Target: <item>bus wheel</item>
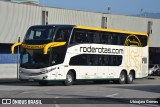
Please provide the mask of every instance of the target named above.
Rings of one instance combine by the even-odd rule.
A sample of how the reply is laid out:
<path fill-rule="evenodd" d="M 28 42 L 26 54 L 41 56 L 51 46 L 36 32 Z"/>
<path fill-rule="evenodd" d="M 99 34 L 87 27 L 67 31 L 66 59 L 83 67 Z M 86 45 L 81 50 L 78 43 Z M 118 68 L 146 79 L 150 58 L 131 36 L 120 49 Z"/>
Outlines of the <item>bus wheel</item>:
<path fill-rule="evenodd" d="M 118 80 L 119 84 L 125 84 L 126 82 L 126 74 L 123 70 L 120 74 L 119 81 Z"/>
<path fill-rule="evenodd" d="M 66 76 L 66 80 L 64 81 L 64 85 L 68 86 L 73 84 L 74 80 L 74 76 L 72 72 L 70 71 L 69 71 Z"/>
<path fill-rule="evenodd" d="M 128 76 L 127 77 L 127 84 L 131 84 L 133 82 L 134 78 L 133 72 L 130 72 Z"/>
<path fill-rule="evenodd" d="M 47 81 L 39 81 L 39 83 L 41 86 L 45 86 L 49 84 L 48 83 Z"/>

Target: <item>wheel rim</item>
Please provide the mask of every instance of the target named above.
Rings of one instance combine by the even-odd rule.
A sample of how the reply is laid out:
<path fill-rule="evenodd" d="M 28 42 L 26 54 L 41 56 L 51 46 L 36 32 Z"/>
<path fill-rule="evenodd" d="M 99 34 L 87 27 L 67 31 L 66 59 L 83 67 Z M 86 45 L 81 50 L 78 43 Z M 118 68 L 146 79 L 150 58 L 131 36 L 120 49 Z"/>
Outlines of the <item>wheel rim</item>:
<path fill-rule="evenodd" d="M 125 81 L 125 77 L 122 73 L 120 77 L 121 81 Z"/>
<path fill-rule="evenodd" d="M 72 76 L 71 75 L 67 75 L 67 80 L 70 84 L 72 81 Z"/>
<path fill-rule="evenodd" d="M 133 80 L 133 76 L 134 75 L 130 74 L 129 73 L 128 78 L 131 82 Z"/>

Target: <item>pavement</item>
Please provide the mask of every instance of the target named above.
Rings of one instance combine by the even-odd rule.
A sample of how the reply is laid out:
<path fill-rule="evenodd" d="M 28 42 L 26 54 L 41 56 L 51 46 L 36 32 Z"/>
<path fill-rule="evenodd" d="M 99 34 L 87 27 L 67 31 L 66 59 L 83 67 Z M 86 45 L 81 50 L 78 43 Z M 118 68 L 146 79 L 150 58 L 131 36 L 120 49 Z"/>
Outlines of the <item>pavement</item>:
<path fill-rule="evenodd" d="M 21 81 L 16 78 L 3 78 L 1 79 L 0 80 L 0 84 L 11 83 L 21 83 L 30 82 L 28 81 Z"/>
<path fill-rule="evenodd" d="M 156 98 L 154 99 L 160 98 L 160 80 L 152 79 L 142 79 L 140 80 L 135 80 L 133 84 L 119 84 L 113 83 L 101 84 L 89 83 L 83 82 L 75 84 L 71 86 L 65 86 L 60 83 L 51 83 L 48 85 L 44 87 L 35 82 L 31 83 L 20 83 L 22 82 L 16 83 L 9 83 L 1 84 L 0 87 L 0 96 L 3 100 L 3 98 L 8 99 L 13 99 L 15 100 L 11 100 L 12 107 L 22 107 L 22 106 L 17 104 L 20 101 L 24 101 L 24 97 L 25 98 L 34 102 L 41 101 L 42 101 L 42 105 L 23 105 L 23 106 L 24 107 L 159 107 L 159 105 L 153 104 L 141 104 L 135 102 L 143 100 L 144 99 L 137 99 L 136 101 L 136 98 Z M 98 99 L 92 99 L 94 98 L 107 98 L 111 99 L 109 101 Z M 133 104 L 124 104 L 123 98 L 124 99 L 127 98 L 129 103 Z M 5 105 L 0 105 L 0 107 L 10 107 L 10 105 L 7 105 L 3 104 Z M 75 102 L 77 97 L 78 98 L 82 99 L 82 101 L 77 101 L 77 103 Z M 62 100 L 63 97 L 63 102 L 60 102 L 56 104 L 57 100 Z M 19 99 L 23 98 L 22 100 L 16 100 L 16 98 L 20 98 Z M 51 98 L 50 100 L 48 99 L 40 99 L 43 98 Z M 129 101 L 134 100 L 135 104 Z M 0 98 L 0 104 L 2 100 Z M 112 103 L 110 104 L 106 104 L 110 102 Z M 34 101 L 32 99 L 32 98 L 36 100 Z M 15 78 L 16 82 L 18 81 Z M 45 105 L 45 101 L 47 101 L 46 103 Z M 13 78 L 12 81 L 10 82 L 13 82 Z"/>
<path fill-rule="evenodd" d="M 0 84 L 7 83 L 20 83 L 31 82 L 29 81 L 21 81 L 16 78 L 0 78 Z M 160 76 L 148 76 L 148 79 L 153 79 L 160 80 Z"/>
<path fill-rule="evenodd" d="M 2 78 L 1 80 L 0 78 L 0 83 L 16 83 L 21 81 L 15 78 Z"/>

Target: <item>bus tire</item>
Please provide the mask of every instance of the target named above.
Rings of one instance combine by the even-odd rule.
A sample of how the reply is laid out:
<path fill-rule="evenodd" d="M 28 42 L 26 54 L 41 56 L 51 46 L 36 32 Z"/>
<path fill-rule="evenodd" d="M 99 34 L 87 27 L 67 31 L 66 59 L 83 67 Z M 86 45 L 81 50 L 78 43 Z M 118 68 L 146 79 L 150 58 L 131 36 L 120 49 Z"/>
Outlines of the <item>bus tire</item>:
<path fill-rule="evenodd" d="M 47 86 L 48 84 L 48 82 L 46 81 L 39 81 L 39 85 L 43 86 Z"/>
<path fill-rule="evenodd" d="M 127 84 L 129 84 L 133 83 L 134 77 L 134 76 L 133 72 L 130 72 L 127 77 L 127 82 L 126 80 Z"/>
<path fill-rule="evenodd" d="M 66 80 L 64 81 L 64 85 L 69 86 L 73 84 L 74 80 L 74 74 L 70 71 L 69 71 L 66 76 Z"/>
<path fill-rule="evenodd" d="M 120 83 L 118 84 L 125 84 L 126 82 L 127 75 L 126 74 L 123 70 L 120 74 L 118 82 Z"/>

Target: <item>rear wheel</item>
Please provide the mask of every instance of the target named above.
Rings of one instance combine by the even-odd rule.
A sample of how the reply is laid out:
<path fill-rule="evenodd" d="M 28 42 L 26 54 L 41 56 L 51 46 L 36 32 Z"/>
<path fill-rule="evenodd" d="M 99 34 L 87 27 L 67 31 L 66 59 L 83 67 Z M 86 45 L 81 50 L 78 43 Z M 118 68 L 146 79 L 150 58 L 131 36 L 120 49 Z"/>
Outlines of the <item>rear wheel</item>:
<path fill-rule="evenodd" d="M 125 84 L 126 82 L 126 74 L 123 70 L 120 74 L 119 81 L 118 79 L 119 84 Z"/>
<path fill-rule="evenodd" d="M 74 80 L 74 76 L 72 72 L 69 71 L 66 76 L 66 80 L 64 81 L 64 85 L 68 86 L 73 84 Z"/>
<path fill-rule="evenodd" d="M 128 76 L 127 77 L 127 84 L 129 84 L 133 83 L 134 77 L 133 72 L 130 72 Z"/>

